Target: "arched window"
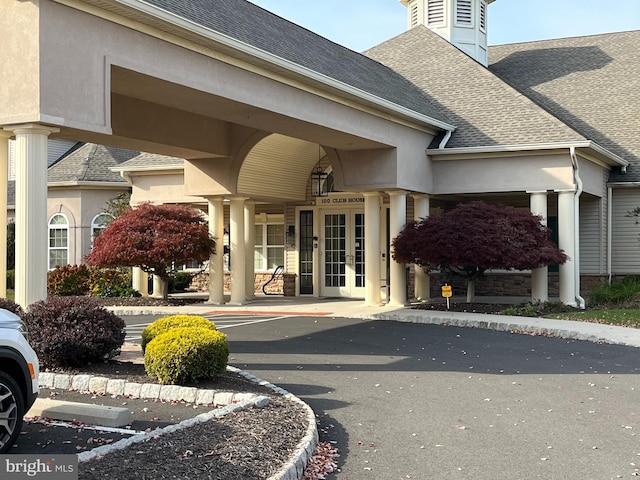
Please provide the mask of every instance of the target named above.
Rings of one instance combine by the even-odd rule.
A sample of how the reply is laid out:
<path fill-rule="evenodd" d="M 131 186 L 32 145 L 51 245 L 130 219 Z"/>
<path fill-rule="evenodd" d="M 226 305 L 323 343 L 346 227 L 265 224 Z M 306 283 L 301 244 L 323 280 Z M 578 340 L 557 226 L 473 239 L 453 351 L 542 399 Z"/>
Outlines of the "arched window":
<path fill-rule="evenodd" d="M 68 250 L 69 238 L 69 224 L 67 218 L 62 214 L 55 214 L 50 218 L 48 227 L 49 243 L 48 253 L 49 259 L 48 263 L 49 269 L 53 269 L 57 266 L 63 266 L 68 264 L 69 254 Z"/>
<path fill-rule="evenodd" d="M 110 222 L 114 219 L 112 215 L 107 213 L 100 213 L 93 218 L 91 226 L 91 248 L 93 248 L 93 244 L 96 238 L 106 227 Z"/>

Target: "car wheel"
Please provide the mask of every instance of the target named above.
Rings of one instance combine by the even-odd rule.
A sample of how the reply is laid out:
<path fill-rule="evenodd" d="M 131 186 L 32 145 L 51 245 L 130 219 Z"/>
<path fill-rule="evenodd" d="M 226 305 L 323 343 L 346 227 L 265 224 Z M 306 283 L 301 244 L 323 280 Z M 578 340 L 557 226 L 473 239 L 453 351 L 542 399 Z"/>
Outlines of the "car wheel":
<path fill-rule="evenodd" d="M 4 453 L 13 447 L 15 441 L 21 430 L 24 413 L 24 405 L 22 392 L 16 382 L 10 376 L 3 372 L 0 372 L 0 453 Z"/>

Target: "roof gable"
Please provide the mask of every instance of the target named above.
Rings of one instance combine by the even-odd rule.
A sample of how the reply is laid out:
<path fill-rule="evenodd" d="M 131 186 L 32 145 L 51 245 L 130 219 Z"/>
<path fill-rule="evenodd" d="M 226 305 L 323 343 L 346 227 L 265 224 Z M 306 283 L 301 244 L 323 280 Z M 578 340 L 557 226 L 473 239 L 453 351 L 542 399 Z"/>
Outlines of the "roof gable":
<path fill-rule="evenodd" d="M 490 70 L 589 139 L 629 162 L 626 175 L 614 170 L 610 181 L 640 181 L 640 142 L 638 114 L 640 106 L 640 57 L 637 46 L 640 42 L 640 31 L 627 32 L 495 46 L 490 48 Z"/>
<path fill-rule="evenodd" d="M 114 147 L 87 143 L 56 161 L 48 170 L 48 183 L 65 182 L 118 182 L 125 183 L 118 173 L 112 171 L 109 169 L 137 155 L 140 152 Z"/>
<path fill-rule="evenodd" d="M 550 114 L 499 78 L 480 64 L 424 26 L 417 26 L 392 39 L 365 52 L 369 56 L 389 66 L 426 91 L 435 100 L 457 127 L 447 145 L 448 148 L 485 147 L 558 143 L 586 140 L 583 136 Z"/>

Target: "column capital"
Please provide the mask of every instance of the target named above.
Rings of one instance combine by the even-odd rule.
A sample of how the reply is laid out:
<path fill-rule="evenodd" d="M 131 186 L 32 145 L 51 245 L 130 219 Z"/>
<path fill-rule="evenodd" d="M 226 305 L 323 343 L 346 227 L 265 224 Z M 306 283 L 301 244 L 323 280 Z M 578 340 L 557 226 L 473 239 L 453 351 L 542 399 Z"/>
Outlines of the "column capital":
<path fill-rule="evenodd" d="M 386 193 L 390 196 L 403 196 L 407 195 L 408 192 L 405 190 L 391 190 L 384 193 Z"/>
<path fill-rule="evenodd" d="M 369 197 L 380 196 L 382 192 L 378 191 L 366 191 L 360 193 L 365 197 Z"/>
<path fill-rule="evenodd" d="M 527 190 L 526 193 L 530 195 L 546 195 L 550 192 L 547 190 Z"/>
<path fill-rule="evenodd" d="M 432 197 L 432 195 L 430 194 L 415 192 L 413 192 L 409 194 L 412 198 L 417 199 L 427 198 L 427 199 Z"/>
<path fill-rule="evenodd" d="M 38 133 L 47 135 L 47 136 L 53 133 L 57 133 L 61 130 L 59 128 L 42 125 L 34 123 L 27 124 L 11 125 L 3 127 L 3 131 L 11 132 L 12 134 L 31 133 Z"/>
<path fill-rule="evenodd" d="M 573 187 L 569 187 L 561 189 L 555 189 L 554 192 L 558 194 L 575 194 L 576 192 L 576 188 L 575 186 Z"/>

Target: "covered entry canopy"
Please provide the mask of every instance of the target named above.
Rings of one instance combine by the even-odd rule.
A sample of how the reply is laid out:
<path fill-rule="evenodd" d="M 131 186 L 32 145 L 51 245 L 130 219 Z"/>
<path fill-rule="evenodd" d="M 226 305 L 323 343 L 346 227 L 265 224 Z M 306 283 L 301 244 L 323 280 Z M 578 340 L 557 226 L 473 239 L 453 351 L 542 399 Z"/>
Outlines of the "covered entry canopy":
<path fill-rule="evenodd" d="M 244 1 L 231 0 L 195 5 L 190 2 L 119 0 L 82 1 L 70 0 L 36 0 L 5 2 L 0 11 L 0 29 L 3 39 L 0 96 L 0 124 L 4 133 L 17 139 L 16 204 L 16 301 L 24 306 L 46 297 L 46 141 L 49 136 L 93 142 L 185 158 L 186 168 L 205 175 L 209 180 L 198 184 L 191 193 L 202 197 L 233 196 L 249 181 L 239 174 L 252 148 L 273 133 L 321 146 L 330 160 L 338 188 L 359 192 L 400 189 L 427 193 L 433 185 L 425 150 L 435 137 L 455 129 L 423 91 L 381 64 L 332 43 Z M 309 173 L 309 161 L 290 165 Z"/>

